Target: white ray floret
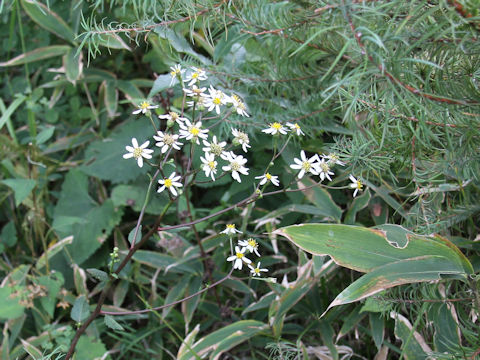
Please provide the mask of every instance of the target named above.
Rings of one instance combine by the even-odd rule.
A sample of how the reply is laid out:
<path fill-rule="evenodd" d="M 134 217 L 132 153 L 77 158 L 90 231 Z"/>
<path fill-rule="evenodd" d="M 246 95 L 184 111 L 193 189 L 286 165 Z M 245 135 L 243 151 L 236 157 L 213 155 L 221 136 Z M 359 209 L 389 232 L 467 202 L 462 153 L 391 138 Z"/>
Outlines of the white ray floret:
<path fill-rule="evenodd" d="M 327 155 L 322 155 L 320 156 L 324 159 L 327 159 L 327 162 L 331 164 L 337 164 L 335 165 L 345 166 L 345 163 L 341 161 L 337 153 L 331 153 Z"/>
<path fill-rule="evenodd" d="M 161 152 L 162 154 L 166 152 L 169 148 L 173 148 L 177 150 L 180 150 L 180 148 L 183 144 L 181 142 L 177 141 L 179 139 L 179 135 L 175 134 L 173 134 L 165 133 L 161 131 L 157 131 L 157 136 L 154 135 L 153 138 L 157 141 L 156 146 L 161 148 Z"/>
<path fill-rule="evenodd" d="M 260 183 L 258 184 L 261 186 L 265 184 L 269 181 L 274 185 L 279 187 L 279 183 L 278 176 L 271 175 L 271 174 L 267 172 L 264 175 L 255 177 L 255 179 L 261 179 Z"/>
<path fill-rule="evenodd" d="M 305 134 L 302 130 L 298 123 L 293 123 L 287 122 L 286 124 L 290 129 L 292 131 L 297 132 L 295 133 L 299 136 L 304 136 Z"/>
<path fill-rule="evenodd" d="M 214 89 L 211 85 L 209 89 L 209 94 L 206 96 L 205 105 L 206 106 L 208 111 L 211 111 L 215 109 L 216 113 L 220 115 L 220 107 L 224 105 L 229 101 L 229 97 L 222 92 L 221 90 L 215 89 Z"/>
<path fill-rule="evenodd" d="M 234 137 L 233 141 L 234 145 L 237 144 L 241 145 L 244 152 L 247 152 L 247 148 L 250 148 L 249 142 L 249 138 L 247 134 L 243 132 L 233 128 L 231 130 Z"/>
<path fill-rule="evenodd" d="M 294 159 L 295 164 L 291 164 L 290 167 L 291 168 L 296 170 L 300 170 L 298 177 L 300 180 L 305 174 L 306 173 L 310 173 L 314 175 L 319 175 L 319 173 L 316 166 L 316 162 L 318 161 L 318 155 L 315 155 L 308 159 L 306 157 L 305 153 L 302 149 L 301 152 L 301 159 L 295 158 Z"/>
<path fill-rule="evenodd" d="M 360 179 L 356 179 L 353 175 L 349 175 L 349 179 L 351 180 L 350 188 L 355 189 L 353 196 L 354 197 L 357 195 L 358 191 L 362 191 L 363 189 L 363 184 Z"/>
<path fill-rule="evenodd" d="M 261 264 L 261 262 L 258 262 L 257 266 L 255 267 L 249 264 L 250 271 L 252 274 L 252 276 L 261 276 L 261 272 L 268 272 L 268 269 L 264 268 L 260 268 Z"/>
<path fill-rule="evenodd" d="M 131 113 L 134 114 L 138 114 L 140 113 L 145 114 L 147 111 L 158 108 L 160 106 L 156 105 L 151 105 L 148 101 L 144 101 L 137 107 L 139 108 Z"/>
<path fill-rule="evenodd" d="M 177 77 L 181 77 L 181 76 L 185 71 L 185 69 L 182 69 L 181 65 L 179 64 L 174 65 L 176 66 L 170 67 L 171 70 L 170 75 L 172 79 L 171 80 L 170 85 L 171 87 Z"/>
<path fill-rule="evenodd" d="M 187 86 L 191 86 L 199 81 L 202 81 L 207 79 L 206 73 L 202 69 L 194 67 L 191 67 L 191 70 L 186 77 L 185 76 L 184 82 L 188 82 Z"/>
<path fill-rule="evenodd" d="M 245 257 L 244 252 L 245 254 L 246 248 L 241 248 L 237 246 L 235 248 L 235 255 L 230 256 L 225 260 L 234 262 L 233 268 L 241 270 L 243 266 L 243 263 L 250 264 L 251 264 L 251 260 Z"/>
<path fill-rule="evenodd" d="M 223 160 L 224 159 L 230 163 L 226 166 L 222 166 L 222 170 L 226 172 L 231 171 L 232 178 L 241 183 L 240 173 L 244 175 L 248 175 L 249 169 L 244 166 L 248 160 L 241 155 L 236 155 L 231 151 L 221 156 Z"/>
<path fill-rule="evenodd" d="M 143 158 L 147 159 L 151 159 L 152 157 L 151 152 L 152 154 L 154 150 L 148 149 L 149 141 L 144 142 L 143 144 L 139 146 L 136 138 L 132 138 L 132 145 L 134 146 L 126 146 L 127 153 L 123 155 L 124 160 L 125 159 L 133 158 L 136 160 L 139 167 L 143 167 Z"/>
<path fill-rule="evenodd" d="M 242 232 L 236 229 L 235 224 L 227 224 L 224 230 L 219 233 L 221 233 L 229 235 L 234 235 L 236 233 L 242 233 Z"/>
<path fill-rule="evenodd" d="M 273 123 L 270 123 L 268 128 L 267 129 L 263 129 L 262 132 L 273 135 L 280 134 L 284 135 L 287 134 L 288 131 L 289 130 L 280 123 L 276 122 Z"/>
<path fill-rule="evenodd" d="M 229 102 L 232 104 L 234 108 L 237 113 L 238 114 L 245 117 L 249 117 L 250 115 L 247 113 L 245 104 L 240 98 L 240 97 L 234 94 L 230 97 L 229 98 Z"/>
<path fill-rule="evenodd" d="M 160 115 L 158 117 L 163 120 L 170 120 L 175 122 L 180 125 L 181 124 L 186 120 L 188 120 L 184 117 L 181 117 L 177 112 L 171 111 L 168 114 Z"/>
<path fill-rule="evenodd" d="M 207 134 L 209 131 L 208 129 L 201 129 L 202 122 L 197 122 L 192 124 L 187 118 L 184 123 L 179 125 L 180 129 L 179 133 L 181 138 L 185 138 L 186 140 L 190 140 L 195 141 L 199 146 L 199 138 L 205 139 L 209 138 Z"/>
<path fill-rule="evenodd" d="M 251 253 L 255 253 L 256 255 L 260 257 L 261 256 L 258 250 L 259 245 L 257 241 L 252 238 L 250 238 L 246 240 L 240 240 L 238 243 L 239 246 L 244 247 Z"/>
<path fill-rule="evenodd" d="M 211 153 L 215 156 L 220 156 L 225 153 L 224 149 L 227 143 L 225 141 L 219 142 L 217 140 L 216 136 L 214 135 L 211 142 L 206 141 L 208 140 L 203 140 L 203 143 L 205 146 L 202 150 L 207 153 Z"/>
<path fill-rule="evenodd" d="M 328 162 L 325 162 L 324 158 L 323 160 L 322 158 L 319 162 L 315 163 L 315 165 L 319 174 L 321 181 L 322 181 L 326 178 L 330 181 L 332 181 L 330 175 L 334 175 L 334 172 L 330 170 L 330 166 Z"/>
<path fill-rule="evenodd" d="M 169 177 L 158 181 L 159 184 L 162 185 L 157 191 L 159 193 L 167 189 L 171 192 L 173 196 L 177 196 L 178 194 L 176 189 L 183 186 L 179 181 L 181 177 L 180 175 L 176 176 L 175 177 L 176 173 L 174 171 Z"/>
<path fill-rule="evenodd" d="M 200 159 L 202 163 L 202 169 L 205 173 L 205 176 L 210 177 L 214 181 L 215 181 L 215 177 L 217 170 L 217 161 L 215 161 L 215 155 L 212 153 L 205 153 L 205 159 L 204 157 L 200 157 Z"/>

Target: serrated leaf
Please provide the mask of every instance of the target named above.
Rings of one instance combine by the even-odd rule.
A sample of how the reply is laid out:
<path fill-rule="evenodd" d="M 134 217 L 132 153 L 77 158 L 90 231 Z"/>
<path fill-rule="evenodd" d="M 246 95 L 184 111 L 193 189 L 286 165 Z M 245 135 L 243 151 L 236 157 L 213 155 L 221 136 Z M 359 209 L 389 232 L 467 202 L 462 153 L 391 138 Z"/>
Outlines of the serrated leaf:
<path fill-rule="evenodd" d="M 11 188 L 14 192 L 15 196 L 15 205 L 18 207 L 29 195 L 36 185 L 36 181 L 32 179 L 6 179 L 0 181 L 2 183 L 6 185 Z"/>
<path fill-rule="evenodd" d="M 90 315 L 89 306 L 86 298 L 85 295 L 79 295 L 81 296 L 77 297 L 72 308 L 71 313 L 71 318 L 75 321 L 80 323 L 84 320 Z"/>
<path fill-rule="evenodd" d="M 86 270 L 86 271 L 95 278 L 100 281 L 108 281 L 109 277 L 107 273 L 101 270 L 93 268 L 90 268 Z"/>
<path fill-rule="evenodd" d="M 149 166 L 145 165 L 141 168 L 138 167 L 137 162 L 133 159 L 123 159 L 123 155 L 127 152 L 125 146 L 131 146 L 131 140 L 134 136 L 140 144 L 152 137 L 152 128 L 147 119 L 141 118 L 136 120 L 127 122 L 116 128 L 116 129 L 107 139 L 92 142 L 87 149 L 85 154 L 85 158 L 88 164 L 80 167 L 80 170 L 89 175 L 94 176 L 100 179 L 110 181 L 115 184 L 120 183 L 127 183 L 134 180 L 149 171 Z M 152 143 L 150 143 L 150 148 L 153 148 Z"/>
<path fill-rule="evenodd" d="M 104 322 L 107 327 L 114 330 L 124 331 L 124 329 L 113 317 L 109 315 L 105 315 L 104 318 Z"/>
<path fill-rule="evenodd" d="M 74 44 L 75 44 L 75 35 L 73 31 L 67 24 L 64 20 L 49 8 L 43 4 L 37 1 L 33 0 L 21 0 L 22 6 L 31 19 L 39 25 L 49 31 L 53 33 L 59 37 L 64 39 Z"/>
<path fill-rule="evenodd" d="M 77 343 L 75 355 L 75 360 L 83 360 L 102 359 L 107 351 L 105 346 L 100 339 L 96 339 L 92 337 L 87 337 L 86 335 L 82 335 Z"/>

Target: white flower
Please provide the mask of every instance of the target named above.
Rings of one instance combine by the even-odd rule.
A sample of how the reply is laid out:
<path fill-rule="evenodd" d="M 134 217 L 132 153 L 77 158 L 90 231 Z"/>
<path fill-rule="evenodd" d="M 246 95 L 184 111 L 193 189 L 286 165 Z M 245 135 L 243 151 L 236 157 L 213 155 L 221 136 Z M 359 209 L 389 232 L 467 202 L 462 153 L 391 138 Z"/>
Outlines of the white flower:
<path fill-rule="evenodd" d="M 250 265 L 248 265 L 251 270 L 252 276 L 260 276 L 261 274 L 261 272 L 268 272 L 268 269 L 263 268 L 260 268 L 261 264 L 261 262 L 258 262 L 257 267 L 254 268 L 254 267 L 249 264 Z"/>
<path fill-rule="evenodd" d="M 349 175 L 349 179 L 353 182 L 350 184 L 350 188 L 355 189 L 353 196 L 354 197 L 357 195 L 358 191 L 362 191 L 363 187 L 363 185 L 360 179 L 356 179 L 353 175 Z"/>
<path fill-rule="evenodd" d="M 181 116 L 177 113 L 173 111 L 172 111 L 167 114 L 157 116 L 161 119 L 166 120 L 176 121 L 175 122 L 180 125 L 183 121 L 188 120 L 184 117 L 179 117 Z"/>
<path fill-rule="evenodd" d="M 253 252 L 258 256 L 260 257 L 258 250 L 259 245 L 258 244 L 253 238 L 250 238 L 246 240 L 242 240 L 238 242 L 238 245 L 246 248 L 250 253 L 254 253 Z"/>
<path fill-rule="evenodd" d="M 225 105 L 229 99 L 228 95 L 227 97 L 221 90 L 214 89 L 211 85 L 209 91 L 209 95 L 206 96 L 205 105 L 208 109 L 208 111 L 213 111 L 211 110 L 215 109 L 217 114 L 220 114 L 220 106 Z"/>
<path fill-rule="evenodd" d="M 184 145 L 182 143 L 177 141 L 180 135 L 164 133 L 160 131 L 157 131 L 157 136 L 154 135 L 153 138 L 157 141 L 156 146 L 161 148 L 161 152 L 162 154 L 166 152 L 170 147 L 172 147 L 177 150 L 180 150 L 180 146 Z"/>
<path fill-rule="evenodd" d="M 183 90 L 187 96 L 194 97 L 199 96 L 197 97 L 204 96 L 205 96 L 204 91 L 205 93 L 206 87 L 199 88 L 195 85 L 193 85 L 192 89 L 184 88 Z"/>
<path fill-rule="evenodd" d="M 215 180 L 215 175 L 217 171 L 217 161 L 215 161 L 215 155 L 212 153 L 205 153 L 205 159 L 204 157 L 200 157 L 200 159 L 203 163 L 202 168 L 205 173 L 206 177 L 211 177 L 214 182 Z"/>
<path fill-rule="evenodd" d="M 288 129 L 284 127 L 281 123 L 275 122 L 274 123 L 270 123 L 268 128 L 261 131 L 268 134 L 275 135 L 278 133 L 283 134 L 283 135 L 287 134 Z"/>
<path fill-rule="evenodd" d="M 230 98 L 229 96 L 229 101 L 233 106 L 237 113 L 237 114 L 247 117 L 251 116 L 246 112 L 246 107 L 244 103 L 237 95 L 233 94 Z"/>
<path fill-rule="evenodd" d="M 229 162 L 229 165 L 221 167 L 223 171 L 231 171 L 232 178 L 241 183 L 241 179 L 239 173 L 244 175 L 248 175 L 249 168 L 244 167 L 247 161 L 242 155 L 236 155 L 231 151 L 221 156 L 223 159 Z"/>
<path fill-rule="evenodd" d="M 198 81 L 206 80 L 207 78 L 205 71 L 201 69 L 195 67 L 191 67 L 191 71 L 186 77 L 184 81 L 184 82 L 188 82 L 188 86 L 190 86 L 194 84 Z"/>
<path fill-rule="evenodd" d="M 174 67 L 170 67 L 171 71 L 170 74 L 172 78 L 170 84 L 171 87 L 172 85 L 177 77 L 177 76 L 181 76 L 185 71 L 185 69 L 182 69 L 180 64 L 176 64 Z"/>
<path fill-rule="evenodd" d="M 202 123 L 203 122 L 197 122 L 193 124 L 187 119 L 185 119 L 185 123 L 179 125 L 180 127 L 180 138 L 184 138 L 187 140 L 192 140 L 196 142 L 198 144 L 200 144 L 198 138 L 207 139 L 208 137 L 207 133 L 210 131 L 207 129 L 201 129 Z"/>
<path fill-rule="evenodd" d="M 139 167 L 143 167 L 143 158 L 149 159 L 153 158 L 152 157 L 151 153 L 153 153 L 153 150 L 149 149 L 147 149 L 148 144 L 149 146 L 149 141 L 144 142 L 140 147 L 135 137 L 131 139 L 133 147 L 131 146 L 126 146 L 127 153 L 123 155 L 123 159 L 135 158 Z"/>
<path fill-rule="evenodd" d="M 264 175 L 255 177 L 255 179 L 261 179 L 260 183 L 258 184 L 261 186 L 268 182 L 266 181 L 271 181 L 273 185 L 278 186 L 279 186 L 279 183 L 278 176 L 271 175 L 270 173 L 265 173 Z"/>
<path fill-rule="evenodd" d="M 243 263 L 250 264 L 251 262 L 252 261 L 245 257 L 244 253 L 246 250 L 246 248 L 242 248 L 240 249 L 237 245 L 235 248 L 235 255 L 230 256 L 225 260 L 230 261 L 234 261 L 234 265 L 233 268 L 241 270 L 243 266 Z"/>
<path fill-rule="evenodd" d="M 203 143 L 205 146 L 202 150 L 207 153 L 211 153 L 215 156 L 219 156 L 223 154 L 224 152 L 224 146 L 225 148 L 227 142 L 223 141 L 219 143 L 218 144 L 216 136 L 214 135 L 211 143 L 206 140 L 203 140 Z"/>
<path fill-rule="evenodd" d="M 305 135 L 301 128 L 298 124 L 299 123 L 293 123 L 287 122 L 286 125 L 291 128 L 290 129 L 291 131 L 295 131 L 298 136 L 302 135 L 303 136 Z"/>
<path fill-rule="evenodd" d="M 131 113 L 134 114 L 139 114 L 140 112 L 143 114 L 144 114 L 149 110 L 154 109 L 160 107 L 157 105 L 151 105 L 148 101 L 144 101 L 137 107 L 139 108 Z"/>
<path fill-rule="evenodd" d="M 294 159 L 295 164 L 290 165 L 290 168 L 297 170 L 300 170 L 300 174 L 299 172 L 298 177 L 300 180 L 304 175 L 304 174 L 309 172 L 313 174 L 314 175 L 319 175 L 319 173 L 316 167 L 315 161 L 319 160 L 318 159 L 318 155 L 315 155 L 309 159 L 306 158 L 305 153 L 302 149 L 301 151 L 301 160 L 297 158 Z"/>
<path fill-rule="evenodd" d="M 180 180 L 181 176 L 175 176 L 175 172 L 173 172 L 169 177 L 162 180 L 158 180 L 158 184 L 162 185 L 157 191 L 158 193 L 162 192 L 166 188 L 173 194 L 171 195 L 177 196 L 177 192 L 176 188 L 184 186 L 177 180 Z"/>
<path fill-rule="evenodd" d="M 322 158 L 319 162 L 315 163 L 315 165 L 319 174 L 321 181 L 323 181 L 326 177 L 329 181 L 333 181 L 332 180 L 330 177 L 330 175 L 334 175 L 335 174 L 331 171 L 330 170 L 330 166 L 328 162 L 325 162 L 324 158 L 323 160 Z"/>
<path fill-rule="evenodd" d="M 252 147 L 249 144 L 249 138 L 247 134 L 236 129 L 234 129 L 232 128 L 231 130 L 234 137 L 233 143 L 235 144 L 233 145 L 239 144 L 241 145 L 244 152 L 247 152 L 247 148 L 248 148 Z"/>
<path fill-rule="evenodd" d="M 322 155 L 320 156 L 324 159 L 328 159 L 327 163 L 328 162 L 330 164 L 337 164 L 341 166 L 345 166 L 345 163 L 341 161 L 340 160 L 338 154 L 334 153 L 331 153 L 327 155 Z"/>
<path fill-rule="evenodd" d="M 221 233 L 229 235 L 234 235 L 236 233 L 242 233 L 242 232 L 236 229 L 235 224 L 227 224 L 225 229 L 224 230 L 219 233 Z"/>

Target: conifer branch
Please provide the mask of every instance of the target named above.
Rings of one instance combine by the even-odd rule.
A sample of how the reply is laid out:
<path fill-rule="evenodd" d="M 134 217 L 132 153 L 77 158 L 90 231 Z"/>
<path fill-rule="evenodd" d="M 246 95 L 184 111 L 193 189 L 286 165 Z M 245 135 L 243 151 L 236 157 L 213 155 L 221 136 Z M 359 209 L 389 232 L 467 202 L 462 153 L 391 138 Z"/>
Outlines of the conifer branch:
<path fill-rule="evenodd" d="M 469 11 L 465 9 L 462 4 L 455 0 L 447 0 L 448 3 L 453 6 L 458 13 L 464 18 L 467 19 L 467 22 L 471 25 L 478 31 L 480 31 L 480 22 L 476 22 L 472 20 L 468 20 L 469 19 L 470 19 L 474 16 L 468 12 Z"/>

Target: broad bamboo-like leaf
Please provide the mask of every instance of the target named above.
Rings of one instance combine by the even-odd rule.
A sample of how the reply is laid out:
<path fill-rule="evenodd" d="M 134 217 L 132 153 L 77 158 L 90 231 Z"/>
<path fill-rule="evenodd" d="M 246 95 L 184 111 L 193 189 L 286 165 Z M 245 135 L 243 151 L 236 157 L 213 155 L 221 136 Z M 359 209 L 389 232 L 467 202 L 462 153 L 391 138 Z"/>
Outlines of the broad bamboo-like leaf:
<path fill-rule="evenodd" d="M 59 15 L 54 12 L 48 7 L 41 3 L 37 1 L 31 0 L 21 0 L 21 3 L 24 9 L 33 21 L 42 27 L 60 37 L 74 44 L 75 44 L 75 35 L 73 31 L 63 19 Z"/>
<path fill-rule="evenodd" d="M 437 236 L 433 237 L 421 236 L 412 233 L 399 226 L 384 226 L 382 230 L 378 229 L 336 224 L 301 224 L 282 228 L 274 232 L 286 237 L 302 249 L 314 255 L 329 255 L 339 265 L 361 272 L 368 272 L 378 267 L 401 260 L 427 255 L 434 255 L 443 257 L 467 274 L 473 273 L 473 268 L 468 260 L 452 242 Z"/>
<path fill-rule="evenodd" d="M 422 360 L 426 358 L 428 353 L 431 353 L 432 351 L 420 333 L 414 330 L 411 324 L 408 319 L 401 315 L 392 311 L 390 315 L 395 321 L 395 336 L 402 341 L 403 353 L 405 359 L 410 360 Z"/>
<path fill-rule="evenodd" d="M 465 276 L 463 268 L 449 259 L 439 256 L 426 255 L 424 256 L 402 260 L 381 266 L 364 275 L 342 291 L 330 305 L 327 311 L 332 307 L 357 301 L 380 292 L 389 288 L 404 284 L 440 280 L 442 274 L 447 274 Z"/>
<path fill-rule="evenodd" d="M 74 84 L 82 75 L 83 71 L 83 67 L 82 54 L 81 52 L 77 54 L 77 48 L 71 48 L 63 58 L 63 64 L 65 69 L 65 73 L 68 80 Z"/>
<path fill-rule="evenodd" d="M 256 334 L 268 328 L 268 326 L 260 321 L 250 320 L 243 320 L 234 323 L 215 331 L 199 340 L 193 344 L 192 349 L 194 352 L 203 358 L 207 354 L 213 351 L 209 359 L 218 359 L 222 353 L 228 350 L 252 337 Z M 185 352 L 180 356 L 176 358 L 180 360 L 186 360 L 195 359 L 195 355 L 190 350 Z"/>

